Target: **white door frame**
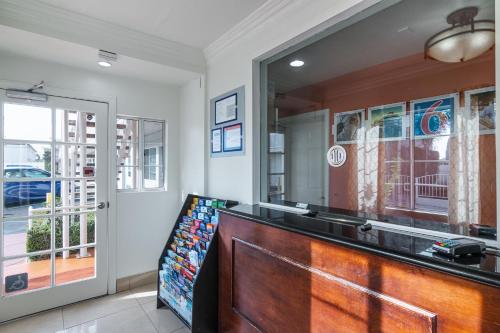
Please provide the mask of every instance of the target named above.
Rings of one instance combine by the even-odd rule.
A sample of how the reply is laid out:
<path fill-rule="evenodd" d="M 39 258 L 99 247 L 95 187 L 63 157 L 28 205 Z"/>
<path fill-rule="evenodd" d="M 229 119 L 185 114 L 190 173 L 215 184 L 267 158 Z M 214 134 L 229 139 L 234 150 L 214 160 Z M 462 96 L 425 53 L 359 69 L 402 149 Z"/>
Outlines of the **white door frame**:
<path fill-rule="evenodd" d="M 108 276 L 107 287 L 107 293 L 112 294 L 116 293 L 116 281 L 117 271 L 116 267 L 117 249 L 117 240 L 116 235 L 117 231 L 116 214 L 117 201 L 116 194 L 116 172 L 116 162 L 115 155 L 111 153 L 116 149 L 116 133 L 115 129 L 117 109 L 117 100 L 116 96 L 106 95 L 95 95 L 90 93 L 54 87 L 46 85 L 42 91 L 50 96 L 55 96 L 64 98 L 105 103 L 108 105 L 108 111 L 107 146 L 108 154 L 107 164 L 108 168 L 107 173 L 108 182 L 107 187 L 107 195 L 109 206 L 107 217 L 107 242 L 108 246 L 107 251 Z M 0 94 L 4 94 L 6 89 L 28 89 L 32 87 L 34 83 L 29 83 L 10 80 L 0 80 Z"/>
<path fill-rule="evenodd" d="M 330 109 L 322 109 L 317 111 L 307 112 L 299 114 L 281 118 L 279 123 L 285 125 L 289 122 L 293 122 L 311 120 L 320 117 L 324 117 L 324 127 L 325 135 L 324 139 L 325 149 L 324 155 L 325 159 L 324 161 L 325 165 L 324 171 L 324 205 L 328 205 L 329 201 L 329 168 L 326 159 L 326 154 L 329 148 L 330 144 Z M 286 153 L 286 147 L 290 145 L 285 144 L 285 167 L 289 162 L 289 154 Z M 285 180 L 286 188 L 290 187 L 289 180 Z M 287 137 L 285 133 L 285 140 L 287 140 Z M 285 179 L 289 178 L 285 174 Z"/>

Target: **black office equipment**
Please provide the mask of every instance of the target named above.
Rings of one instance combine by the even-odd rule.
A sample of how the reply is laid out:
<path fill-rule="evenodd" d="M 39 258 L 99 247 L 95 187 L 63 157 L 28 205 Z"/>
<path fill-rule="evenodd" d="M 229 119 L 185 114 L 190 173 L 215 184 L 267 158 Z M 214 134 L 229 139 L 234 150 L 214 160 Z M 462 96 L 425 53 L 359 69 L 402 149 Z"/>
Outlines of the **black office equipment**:
<path fill-rule="evenodd" d="M 486 246 L 484 242 L 479 241 L 467 238 L 457 238 L 455 239 L 449 239 L 437 241 L 432 245 L 432 249 L 438 253 L 450 257 L 459 257 L 469 255 L 481 255 L 486 250 Z"/>

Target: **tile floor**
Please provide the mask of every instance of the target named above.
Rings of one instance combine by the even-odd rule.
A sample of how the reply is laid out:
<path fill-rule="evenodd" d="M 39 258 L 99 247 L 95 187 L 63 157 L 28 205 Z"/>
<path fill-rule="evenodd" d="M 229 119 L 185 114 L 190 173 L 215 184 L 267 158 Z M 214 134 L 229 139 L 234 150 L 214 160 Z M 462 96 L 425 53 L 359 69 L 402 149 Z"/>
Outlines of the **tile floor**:
<path fill-rule="evenodd" d="M 148 333 L 188 333 L 189 331 L 179 319 L 170 311 L 165 308 L 156 309 L 156 285 L 148 285 L 146 286 L 112 295 L 73 304 L 8 323 L 0 326 L 0 333 L 116 333 L 137 333 L 141 332 Z"/>

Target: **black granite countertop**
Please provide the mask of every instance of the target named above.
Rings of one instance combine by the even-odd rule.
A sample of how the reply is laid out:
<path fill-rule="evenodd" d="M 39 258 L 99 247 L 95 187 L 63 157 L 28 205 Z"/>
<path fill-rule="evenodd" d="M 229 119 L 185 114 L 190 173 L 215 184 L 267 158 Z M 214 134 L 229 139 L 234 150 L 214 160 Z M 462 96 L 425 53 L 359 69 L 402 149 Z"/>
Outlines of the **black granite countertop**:
<path fill-rule="evenodd" d="M 225 213 L 245 218 L 255 222 L 260 223 L 324 240 L 385 256 L 397 260 L 417 265 L 466 278 L 493 286 L 500 287 L 500 256 L 493 252 L 480 256 L 469 257 L 452 260 L 432 253 L 430 249 L 434 241 L 441 238 L 405 232 L 399 232 L 375 226 L 370 230 L 362 231 L 359 225 L 365 220 L 347 215 L 336 215 L 336 219 L 345 222 L 338 222 L 315 217 L 309 217 L 276 209 L 266 208 L 259 205 L 239 205 L 228 209 L 220 209 Z"/>

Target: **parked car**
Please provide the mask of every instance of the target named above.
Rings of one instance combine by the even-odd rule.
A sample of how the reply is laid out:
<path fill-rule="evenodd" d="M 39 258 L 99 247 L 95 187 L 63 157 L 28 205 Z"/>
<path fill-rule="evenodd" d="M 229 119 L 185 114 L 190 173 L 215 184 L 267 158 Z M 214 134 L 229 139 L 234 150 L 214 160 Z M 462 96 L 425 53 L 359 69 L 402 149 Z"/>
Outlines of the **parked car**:
<path fill-rule="evenodd" d="M 46 195 L 51 192 L 51 184 L 50 180 L 44 181 L 40 179 L 51 177 L 50 172 L 32 166 L 10 165 L 4 168 L 4 177 L 6 181 L 4 184 L 4 200 L 5 206 L 15 206 L 46 201 Z M 61 190 L 61 182 L 57 180 L 55 188 L 56 196 L 60 196 Z M 31 178 L 38 180 L 32 181 L 19 181 L 21 182 L 11 181 L 16 178 L 21 178 L 24 180 Z"/>

